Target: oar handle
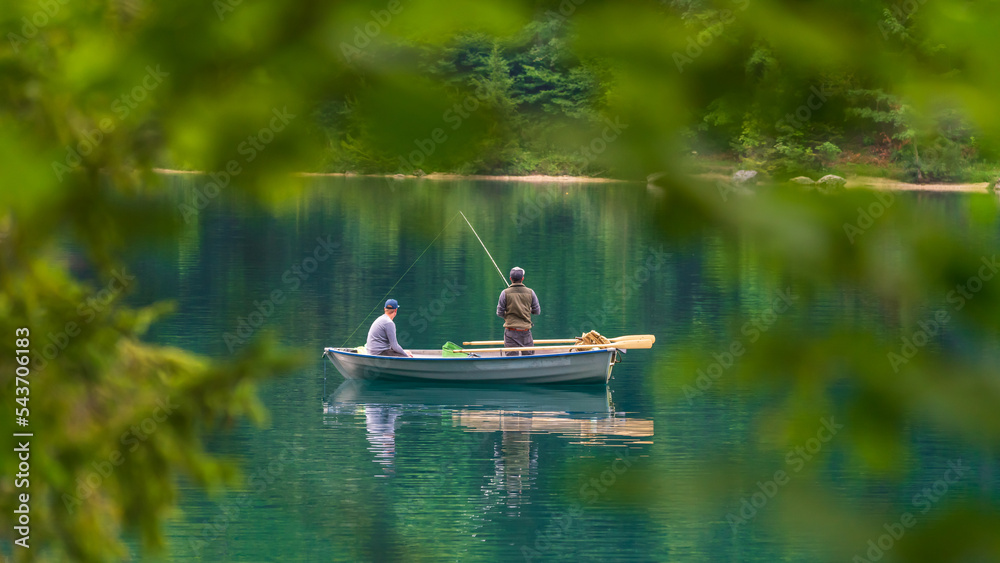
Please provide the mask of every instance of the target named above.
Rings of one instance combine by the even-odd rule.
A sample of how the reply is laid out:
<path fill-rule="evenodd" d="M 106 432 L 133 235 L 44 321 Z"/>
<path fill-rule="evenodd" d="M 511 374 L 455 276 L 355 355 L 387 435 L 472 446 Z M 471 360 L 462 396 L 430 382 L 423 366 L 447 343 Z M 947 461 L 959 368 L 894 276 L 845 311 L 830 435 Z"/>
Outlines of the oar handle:
<path fill-rule="evenodd" d="M 576 345 L 554 346 L 509 347 L 497 348 L 464 349 L 452 351 L 461 353 L 500 352 L 527 351 L 560 350 L 574 349 L 578 350 L 583 349 L 608 348 L 617 348 L 621 347 L 612 342 L 608 344 Z"/>
<path fill-rule="evenodd" d="M 626 335 L 607 339 L 613 343 L 618 342 L 644 340 L 648 340 L 655 343 L 655 335 Z M 581 341 L 579 338 L 573 338 L 569 339 L 533 340 L 537 344 L 557 344 L 564 343 L 573 344 Z M 504 341 L 499 340 L 495 341 L 480 341 L 462 342 L 463 346 L 503 345 Z"/>
<path fill-rule="evenodd" d="M 501 340 L 495 341 L 482 341 L 462 342 L 463 346 L 475 346 L 498 345 L 503 345 L 505 342 Z M 556 344 L 565 343 L 572 344 L 578 341 L 575 339 L 550 339 L 548 340 L 534 340 L 534 343 L 539 344 Z"/>

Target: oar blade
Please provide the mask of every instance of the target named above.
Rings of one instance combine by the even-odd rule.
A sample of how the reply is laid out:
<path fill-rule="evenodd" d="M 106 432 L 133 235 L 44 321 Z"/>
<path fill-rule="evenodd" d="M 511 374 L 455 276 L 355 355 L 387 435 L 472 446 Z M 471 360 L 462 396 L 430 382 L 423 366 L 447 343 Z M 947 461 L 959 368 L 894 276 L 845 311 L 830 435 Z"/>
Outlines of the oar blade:
<path fill-rule="evenodd" d="M 620 342 L 628 340 L 648 340 L 655 343 L 655 335 L 647 334 L 649 335 L 626 335 L 608 339 L 613 342 Z"/>
<path fill-rule="evenodd" d="M 620 349 L 651 349 L 653 344 L 653 340 L 643 339 L 636 340 L 626 340 L 613 342 L 612 344 L 607 345 L 607 347 L 612 347 Z"/>

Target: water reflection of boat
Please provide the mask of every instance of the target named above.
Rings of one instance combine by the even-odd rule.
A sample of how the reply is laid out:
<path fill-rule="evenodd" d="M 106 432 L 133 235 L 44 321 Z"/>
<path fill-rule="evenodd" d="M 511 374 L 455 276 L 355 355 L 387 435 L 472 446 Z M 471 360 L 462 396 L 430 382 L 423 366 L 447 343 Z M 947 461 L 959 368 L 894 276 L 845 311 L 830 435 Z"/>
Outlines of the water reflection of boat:
<path fill-rule="evenodd" d="M 327 414 L 373 408 L 409 411 L 414 407 L 419 411 L 445 409 L 449 411 L 453 426 L 472 432 L 514 432 L 532 434 L 553 434 L 591 445 L 617 445 L 649 443 L 654 433 L 653 420 L 625 416 L 614 411 L 609 390 L 604 388 L 560 387 L 477 386 L 445 387 L 435 385 L 347 380 L 338 387 L 325 407 Z"/>
<path fill-rule="evenodd" d="M 606 415 L 613 412 L 609 389 L 602 387 L 569 386 L 564 388 L 549 386 L 543 387 L 508 385 L 464 385 L 460 387 L 421 384 L 355 380 L 346 380 L 335 390 L 326 406 L 327 413 L 337 412 L 350 405 L 395 405 L 471 409 L 504 409 L 530 412 L 595 413 Z"/>
<path fill-rule="evenodd" d="M 493 443 L 492 456 L 493 471 L 482 488 L 483 496 L 479 502 L 482 515 L 499 508 L 517 517 L 539 472 L 539 436 L 546 434 L 569 440 L 572 444 L 639 448 L 651 443 L 655 425 L 652 420 L 627 416 L 615 412 L 608 389 L 576 386 L 550 387 L 500 385 L 464 385 L 460 387 L 444 387 L 433 384 L 396 383 L 381 381 L 347 380 L 336 389 L 324 407 L 326 414 L 365 415 L 366 434 L 376 462 L 382 465 L 383 474 L 393 474 L 397 442 L 396 430 L 402 419 L 415 416 L 450 417 L 451 427 L 477 437 L 472 444 Z"/>

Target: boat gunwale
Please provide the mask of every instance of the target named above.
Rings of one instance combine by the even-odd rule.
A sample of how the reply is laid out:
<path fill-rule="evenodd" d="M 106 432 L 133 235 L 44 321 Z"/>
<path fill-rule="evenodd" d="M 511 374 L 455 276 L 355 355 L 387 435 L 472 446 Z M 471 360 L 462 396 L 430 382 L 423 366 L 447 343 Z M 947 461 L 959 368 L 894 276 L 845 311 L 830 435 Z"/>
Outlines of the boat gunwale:
<path fill-rule="evenodd" d="M 598 349 L 546 354 L 540 354 L 509 356 L 452 357 L 448 358 L 444 357 L 422 357 L 384 356 L 379 355 L 363 354 L 355 352 L 350 352 L 334 348 L 325 348 L 324 355 L 331 353 L 331 352 L 349 357 L 401 360 L 417 360 L 424 361 L 428 360 L 439 361 L 468 360 L 506 360 L 517 359 L 546 358 L 612 352 L 621 351 L 617 348 L 612 347 L 604 349 Z"/>

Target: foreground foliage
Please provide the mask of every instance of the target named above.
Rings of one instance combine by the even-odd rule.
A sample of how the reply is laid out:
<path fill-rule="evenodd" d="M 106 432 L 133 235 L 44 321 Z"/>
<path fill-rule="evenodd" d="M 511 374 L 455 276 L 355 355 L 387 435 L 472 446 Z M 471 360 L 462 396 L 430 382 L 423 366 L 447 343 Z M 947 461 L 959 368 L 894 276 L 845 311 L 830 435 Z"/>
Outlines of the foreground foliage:
<path fill-rule="evenodd" d="M 14 328 L 30 327 L 36 353 L 52 346 L 47 363 L 33 361 L 31 421 L 38 436 L 32 458 L 33 543 L 46 546 L 30 557 L 98 561 L 122 555 L 121 534 L 135 529 L 154 548 L 178 473 L 210 488 L 231 479 L 231 471 L 204 452 L 198 436 L 239 416 L 262 421 L 252 382 L 288 369 L 288 359 L 260 342 L 223 362 L 141 343 L 142 334 L 163 308 L 126 307 L 112 299 L 90 315 L 85 304 L 111 286 L 129 244 L 177 236 L 221 190 L 239 190 L 281 206 L 288 172 L 311 169 L 332 153 L 336 167 L 355 162 L 378 169 L 422 153 L 425 163 L 471 171 L 601 171 L 637 178 L 672 167 L 693 142 L 718 149 L 736 138 L 744 158 L 786 162 L 775 173 L 834 162 L 845 147 L 831 125 L 848 116 L 881 134 L 862 140 L 903 163 L 918 178 L 941 178 L 996 149 L 1000 120 L 993 97 L 1000 84 L 994 25 L 1000 4 L 938 1 L 908 12 L 889 2 L 692 2 L 580 3 L 555 23 L 540 24 L 544 9 L 558 11 L 568 4 L 511 2 L 389 4 L 240 3 L 220 2 L 6 3 L 0 10 L 8 40 L 0 46 L 0 331 L 0 377 L 6 402 L 13 399 Z M 768 267 L 809 298 L 813 284 L 831 282 L 880 298 L 900 338 L 912 338 L 935 308 L 946 307 L 956 343 L 892 366 L 877 338 L 850 325 L 831 327 L 827 338 L 804 342 L 791 332 L 766 334 L 739 371 L 757 385 L 774 385 L 788 394 L 772 417 L 792 440 L 816 431 L 796 409 L 825 402 L 852 417 L 851 462 L 892 479 L 895 459 L 907 451 L 907 429 L 914 416 L 984 456 L 998 443 L 996 352 L 1000 289 L 983 283 L 968 306 L 941 305 L 956 287 L 966 287 L 991 255 L 998 222 L 994 200 L 975 197 L 968 206 L 970 233 L 960 233 L 899 203 L 861 238 L 844 236 L 872 195 L 820 198 L 793 192 L 746 200 L 720 196 L 718 189 L 667 178 L 661 215 L 668 236 L 682 237 L 708 222 L 766 245 Z M 937 515 L 920 536 L 956 553 L 995 553 L 995 498 Z M 866 539 L 826 487 L 788 509 L 787 532 L 820 536 L 836 551 L 844 536 Z M 121 436 L 165 405 L 177 404 L 150 438 L 96 487 L 86 480 L 125 448 Z M 215 172 L 181 200 L 148 171 L 156 163 Z M 649 491 L 678 491 L 679 476 L 663 471 L 637 485 L 642 502 L 662 502 Z M 820 101 L 814 88 L 831 93 L 807 118 L 785 118 Z M 13 514 L 11 483 L 3 482 L 3 515 Z M 664 397 L 683 397 L 683 386 L 665 385 Z M 826 506 L 824 521 L 796 518 Z M 14 474 L 15 460 L 4 455 L 4 474 Z M 473 95 L 477 110 L 455 110 Z M 312 125 L 318 111 L 324 129 Z"/>

